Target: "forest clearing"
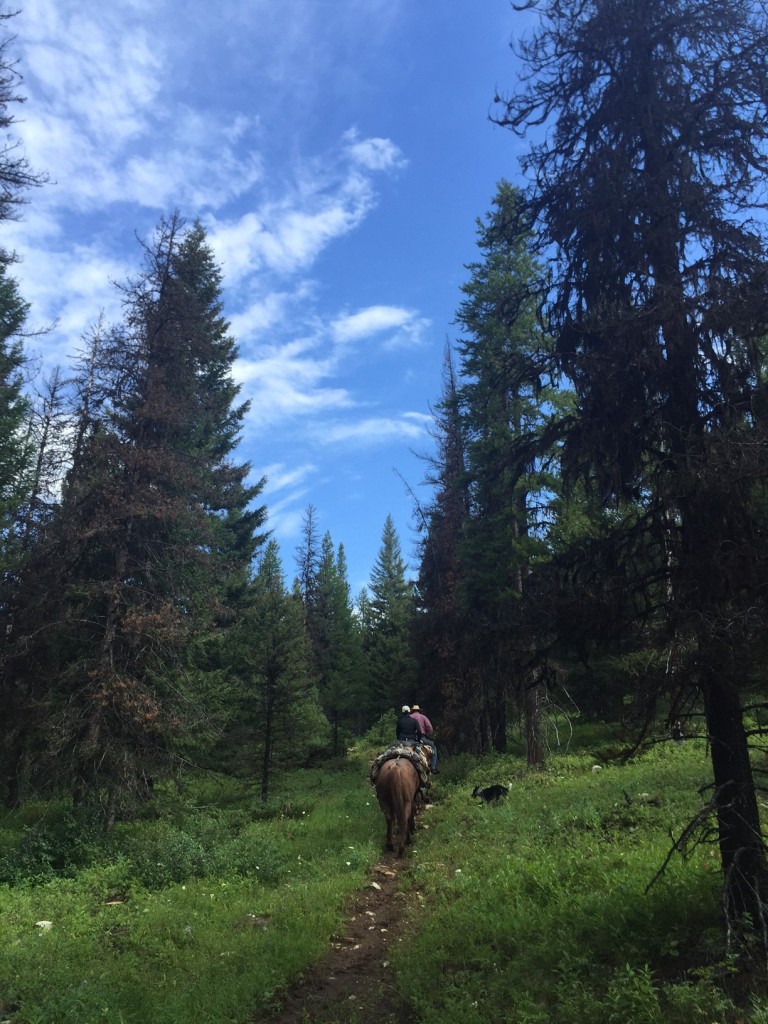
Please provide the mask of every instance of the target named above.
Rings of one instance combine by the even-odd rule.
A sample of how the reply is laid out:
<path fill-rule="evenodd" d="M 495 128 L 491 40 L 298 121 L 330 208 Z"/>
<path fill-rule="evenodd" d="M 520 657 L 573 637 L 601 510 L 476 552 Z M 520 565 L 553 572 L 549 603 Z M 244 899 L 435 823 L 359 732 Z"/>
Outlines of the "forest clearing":
<path fill-rule="evenodd" d="M 193 1019 L 211 1024 L 296 1024 L 408 1019 L 424 1024 L 446 1021 L 570 1024 L 679 1024 L 763 1022 L 768 1018 L 764 956 L 758 946 L 728 953 L 720 908 L 717 850 L 701 843 L 674 857 L 649 890 L 672 845 L 701 805 L 700 789 L 712 776 L 703 739 L 661 743 L 623 765 L 605 756 L 614 746 L 610 729 L 578 725 L 570 750 L 553 750 L 546 766 L 530 771 L 519 755 L 449 758 L 433 788 L 433 803 L 418 818 L 415 842 L 401 862 L 383 854 L 384 821 L 367 778 L 368 764 L 378 748 L 363 745 L 338 765 L 296 772 L 265 808 L 245 781 L 211 777 L 196 780 L 183 797 L 171 791 L 158 793 L 139 820 L 116 827 L 110 839 L 75 822 L 71 812 L 54 803 L 4 815 L 0 832 L 1 1018 L 14 1023 L 173 1024 Z M 472 788 L 500 777 L 512 778 L 510 797 L 496 806 L 471 799 Z"/>
<path fill-rule="evenodd" d="M 515 70 L 492 97 L 491 123 L 516 137 L 511 176 L 500 166 L 450 313 L 457 335 L 431 350 L 438 392 L 401 402 L 404 384 L 424 385 L 421 343 L 435 329 L 420 302 L 452 275 L 409 264 L 407 290 L 383 297 L 384 265 L 326 264 L 339 298 L 318 318 L 312 298 L 326 289 L 309 274 L 325 245 L 355 231 L 376 204 L 373 172 L 410 173 L 396 143 L 337 124 L 339 159 L 306 162 L 283 196 L 266 188 L 237 221 L 212 189 L 179 191 L 193 208 L 189 222 L 161 188 L 150 206 L 156 225 L 109 273 L 110 303 L 39 327 L 14 248 L 28 230 L 59 246 L 85 197 L 77 191 L 60 224 L 42 212 L 9 233 L 29 195 L 55 192 L 14 133 L 23 79 L 8 22 L 22 15 L 0 4 L 0 182 L 0 382 L 0 1024 L 350 1024 L 407 1017 L 422 1024 L 768 1024 L 768 858 L 765 786 L 768 727 L 768 4 L 751 0 L 533 0 L 516 5 Z M 385 856 L 383 808 L 408 832 L 415 771 L 384 766 L 375 795 L 367 769 L 394 738 L 435 739 L 429 807 L 419 813 L 414 843 Z M 369 472 L 383 443 L 424 439 L 424 500 L 400 477 L 413 508 L 410 553 Z M 351 586 L 345 543 L 321 528 L 313 482 L 357 533 L 380 515 L 381 545 Z M 70 98 L 54 74 L 82 73 L 81 51 L 60 60 L 34 37 L 24 51 L 43 73 L 33 103 Z M 76 249 L 102 283 L 123 177 L 111 175 L 110 213 Z M 77 292 L 79 311 L 94 298 L 58 251 L 29 286 L 32 300 L 56 287 Z M 107 138 L 120 121 L 89 67 L 72 124 L 93 108 Z M 170 81 L 138 15 L 128 53 Z M 201 181 L 222 151 L 193 111 Z M 64 28 L 30 3 L 36 32 L 80 37 L 79 11 Z M 379 217 L 376 230 L 396 238 L 392 267 L 407 263 L 415 220 L 402 235 Z M 246 176 L 229 195 L 233 204 L 261 186 L 261 155 L 252 151 Z M 122 152 L 141 185 L 168 169 L 153 150 L 152 171 Z M 111 53 L 90 21 L 100 74 L 110 79 Z M 31 138 L 51 142 L 61 121 L 42 118 Z M 231 139 L 256 131 L 257 119 L 232 117 Z M 140 94 L 156 111 L 162 91 L 146 79 Z M 174 25 L 175 66 L 193 76 Z M 255 33 L 247 4 L 226 7 Z M 355 365 L 360 385 L 351 390 L 341 370 Z M 30 352 L 56 335 L 44 362 Z M 296 146 L 280 110 L 285 151 Z M 71 153 L 101 152 L 78 137 Z M 450 177 L 427 158 L 435 183 Z"/>

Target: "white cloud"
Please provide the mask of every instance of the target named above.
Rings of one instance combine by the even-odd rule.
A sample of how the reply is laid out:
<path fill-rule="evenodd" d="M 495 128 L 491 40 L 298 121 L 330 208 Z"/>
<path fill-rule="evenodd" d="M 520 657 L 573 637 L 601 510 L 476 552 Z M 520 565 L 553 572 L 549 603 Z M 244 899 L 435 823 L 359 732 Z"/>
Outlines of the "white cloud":
<path fill-rule="evenodd" d="M 396 306 L 374 305 L 352 314 L 345 314 L 335 320 L 331 326 L 334 339 L 341 344 L 357 341 L 384 332 L 392 332 L 384 346 L 386 348 L 402 347 L 406 344 L 419 344 L 430 321 L 419 316 L 415 311 Z"/>
<path fill-rule="evenodd" d="M 64 363 L 80 346 L 82 337 L 103 311 L 108 320 L 115 320 L 121 312 L 121 297 L 113 282 L 125 279 L 135 268 L 104 251 L 102 247 L 95 243 L 90 246 L 75 246 L 71 251 L 60 248 L 19 248 L 23 260 L 17 271 L 23 275 L 22 294 L 31 304 L 31 325 L 33 329 L 52 328 L 49 333 L 29 343 L 31 348 L 38 351 L 47 365 Z"/>
<path fill-rule="evenodd" d="M 420 346 L 425 342 L 426 333 L 431 324 L 430 319 L 414 315 L 406 322 L 401 325 L 400 329 L 387 339 L 383 346 L 385 350 L 391 351 Z"/>
<path fill-rule="evenodd" d="M 357 228 L 377 201 L 373 183 L 373 171 L 349 165 L 338 168 L 338 151 L 324 160 L 316 159 L 300 167 L 293 181 L 282 182 L 283 194 L 279 199 L 265 198 L 253 208 L 235 218 L 223 219 L 212 216 L 208 219 L 211 242 L 230 282 L 265 269 L 280 275 L 291 275 L 307 269 L 331 243 Z"/>
<path fill-rule="evenodd" d="M 49 122 L 57 120 L 68 127 L 68 133 L 87 138 L 110 151 L 145 132 L 148 118 L 157 114 L 165 62 L 162 39 L 151 38 L 148 29 L 123 5 L 102 5 L 87 12 L 79 5 L 39 0 L 25 5 L 18 19 L 19 41 L 23 48 L 23 66 L 31 120 L 38 110 L 47 109 Z"/>
<path fill-rule="evenodd" d="M 267 529 L 272 530 L 276 536 L 285 539 L 298 537 L 303 525 L 304 510 L 309 502 L 310 494 L 309 478 L 315 474 L 317 468 L 309 463 L 291 468 L 276 464 L 265 469 L 268 480 L 264 494 L 268 497 L 268 512 Z"/>
<path fill-rule="evenodd" d="M 399 307 L 377 305 L 366 308 L 354 314 L 343 315 L 334 321 L 331 326 L 335 340 L 342 343 L 356 341 L 382 331 L 401 327 L 409 322 L 413 317 L 412 311 Z"/>
<path fill-rule="evenodd" d="M 273 531 L 275 536 L 284 540 L 288 540 L 298 537 L 302 528 L 304 513 L 303 508 L 292 507 L 290 502 L 269 504 L 266 529 Z M 291 564 L 282 559 L 284 567 Z"/>
<path fill-rule="evenodd" d="M 265 488 L 265 493 L 273 494 L 288 488 L 294 489 L 298 485 L 302 485 L 306 482 L 307 478 L 316 472 L 316 468 L 313 464 L 309 463 L 291 467 L 287 467 L 280 462 L 266 466 L 263 470 L 263 474 L 268 479 Z"/>
<path fill-rule="evenodd" d="M 58 321 L 54 333 L 42 342 L 50 357 L 72 352 L 103 309 L 108 321 L 120 315 L 120 295 L 113 285 L 139 273 L 141 254 L 130 231 L 148 232 L 148 217 L 178 206 L 187 217 L 201 216 L 224 277 L 231 328 L 242 353 L 233 370 L 251 407 L 244 432 L 251 439 L 266 426 L 296 422 L 296 432 L 360 404 L 343 374 L 346 345 L 375 336 L 383 349 L 418 344 L 427 323 L 415 310 L 383 303 L 324 320 L 318 312 L 318 286 L 309 278 L 324 251 L 359 227 L 377 204 L 379 184 L 408 165 L 394 140 L 349 129 L 309 158 L 298 140 L 288 162 L 283 138 L 269 128 L 272 99 L 263 100 L 258 90 L 287 60 L 298 61 L 308 89 L 332 70 L 342 33 L 351 42 L 375 17 L 390 25 L 398 0 L 345 0 L 342 12 L 329 3 L 316 10 L 314 0 L 286 0 L 289 12 L 255 0 L 259 16 L 228 0 L 217 17 L 202 0 L 190 0 L 183 33 L 176 28 L 173 4 L 136 0 L 93 6 L 76 0 L 26 0 L 17 25 L 28 102 L 20 130 L 32 167 L 50 173 L 53 182 L 35 195 L 30 218 L 7 233 L 25 261 L 18 267 L 22 294 L 32 302 L 36 322 Z M 417 437 L 421 428 L 407 415 L 320 428 L 322 443 L 367 443 Z M 211 86 L 219 84 L 209 65 L 231 53 L 233 60 L 249 61 L 243 90 L 222 100 Z M 269 489 L 302 493 L 307 466 L 277 474 Z M 274 95 L 284 105 L 292 89 L 274 76 Z M 306 44 L 322 23 L 324 55 Z M 257 50 L 231 38 L 236 29 L 257 43 Z M 273 60 L 268 55 L 276 40 L 281 41 Z M 349 67 L 362 73 L 358 58 Z"/>
<path fill-rule="evenodd" d="M 297 292 L 273 292 L 259 296 L 252 300 L 246 299 L 245 305 L 237 312 L 230 315 L 229 319 L 231 332 L 238 341 L 241 353 L 247 352 L 255 341 L 273 327 L 277 327 L 284 318 L 295 321 L 295 317 L 291 314 L 290 309 L 297 299 L 308 301 L 311 291 L 308 286 L 298 287 Z M 229 280 L 225 266 L 224 271 L 227 284 Z"/>
<path fill-rule="evenodd" d="M 396 440 L 409 441 L 425 437 L 427 424 L 431 422 L 431 418 L 417 413 L 406 413 L 399 417 L 374 417 L 351 423 L 339 423 L 327 426 L 318 436 L 320 443 L 324 445 L 339 443 L 352 443 L 356 445 L 372 446 Z"/>
<path fill-rule="evenodd" d="M 289 417 L 306 416 L 349 407 L 354 404 L 347 388 L 325 387 L 323 381 L 335 371 L 335 363 L 314 355 L 311 351 L 315 343 L 311 340 L 299 340 L 280 346 L 263 346 L 250 357 L 237 359 L 234 368 L 234 376 L 243 386 L 243 396 L 250 399 L 249 427 L 262 426 L 283 420 Z"/>
<path fill-rule="evenodd" d="M 352 129 L 346 134 L 345 138 L 348 142 L 347 151 L 353 162 L 371 171 L 395 170 L 407 167 L 407 162 L 399 148 L 388 139 L 380 138 L 359 139 L 356 130 Z"/>

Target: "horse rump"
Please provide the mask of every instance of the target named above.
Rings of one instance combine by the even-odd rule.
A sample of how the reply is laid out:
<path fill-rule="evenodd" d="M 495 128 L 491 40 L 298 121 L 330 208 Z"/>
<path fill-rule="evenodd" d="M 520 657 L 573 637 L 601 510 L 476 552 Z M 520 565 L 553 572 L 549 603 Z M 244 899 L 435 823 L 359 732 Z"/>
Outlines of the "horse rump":
<path fill-rule="evenodd" d="M 418 772 L 412 763 L 406 758 L 396 758 L 385 762 L 381 765 L 375 785 L 377 798 L 387 823 L 386 848 L 395 851 L 398 858 L 403 855 L 405 845 L 410 844 L 415 827 L 416 794 L 419 788 Z M 395 826 L 397 830 L 397 849 L 394 844 Z"/>

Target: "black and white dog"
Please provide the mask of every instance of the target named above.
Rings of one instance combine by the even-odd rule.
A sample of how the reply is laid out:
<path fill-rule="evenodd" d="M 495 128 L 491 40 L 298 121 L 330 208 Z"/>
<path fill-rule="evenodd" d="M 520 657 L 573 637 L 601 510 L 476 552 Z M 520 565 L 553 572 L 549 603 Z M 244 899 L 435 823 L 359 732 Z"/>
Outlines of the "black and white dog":
<path fill-rule="evenodd" d="M 506 798 L 511 788 L 511 781 L 507 786 L 496 784 L 483 788 L 476 786 L 472 792 L 472 796 L 481 798 L 486 803 L 496 802 L 503 797 Z"/>

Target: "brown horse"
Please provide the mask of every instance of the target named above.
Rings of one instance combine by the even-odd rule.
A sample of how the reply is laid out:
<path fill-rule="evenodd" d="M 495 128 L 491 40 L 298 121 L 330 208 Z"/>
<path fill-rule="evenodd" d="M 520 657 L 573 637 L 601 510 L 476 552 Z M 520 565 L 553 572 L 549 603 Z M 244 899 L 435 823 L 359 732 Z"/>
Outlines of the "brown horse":
<path fill-rule="evenodd" d="M 397 758 L 383 762 L 381 766 L 376 783 L 376 796 L 387 821 L 386 849 L 394 850 L 393 831 L 396 822 L 398 837 L 397 857 L 402 857 L 406 843 L 410 844 L 415 827 L 415 799 L 419 786 L 419 777 L 415 766 L 406 758 Z"/>

